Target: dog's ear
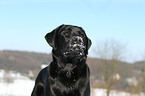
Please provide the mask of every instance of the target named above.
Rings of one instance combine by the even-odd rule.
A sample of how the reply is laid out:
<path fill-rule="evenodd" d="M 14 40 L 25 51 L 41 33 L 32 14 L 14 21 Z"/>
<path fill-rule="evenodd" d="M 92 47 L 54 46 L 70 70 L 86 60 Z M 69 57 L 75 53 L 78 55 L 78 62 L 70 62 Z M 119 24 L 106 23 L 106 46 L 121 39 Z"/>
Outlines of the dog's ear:
<path fill-rule="evenodd" d="M 46 40 L 49 45 L 55 49 L 56 47 L 55 40 L 58 33 L 62 26 L 65 26 L 63 24 L 61 25 L 55 29 L 51 32 L 46 34 L 45 37 Z"/>
<path fill-rule="evenodd" d="M 89 49 L 92 43 L 90 39 L 88 38 L 86 34 L 84 35 L 86 35 L 87 39 L 86 37 L 87 47 L 87 51 Z M 82 27 L 77 27 L 79 28 L 85 33 L 85 32 Z"/>
<path fill-rule="evenodd" d="M 92 44 L 91 40 L 87 37 L 87 51 L 89 49 Z"/>

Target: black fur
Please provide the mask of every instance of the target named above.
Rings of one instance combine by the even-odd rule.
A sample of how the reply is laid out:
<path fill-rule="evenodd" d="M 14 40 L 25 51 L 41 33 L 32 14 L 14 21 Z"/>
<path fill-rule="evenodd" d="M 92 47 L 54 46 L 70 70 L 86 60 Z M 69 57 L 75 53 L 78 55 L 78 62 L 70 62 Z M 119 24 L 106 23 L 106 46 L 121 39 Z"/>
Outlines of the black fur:
<path fill-rule="evenodd" d="M 49 66 L 41 70 L 38 75 L 36 79 L 34 88 L 32 93 L 31 96 L 90 96 L 90 73 L 89 68 L 86 63 L 87 53 L 88 55 L 88 49 L 89 49 L 91 45 L 91 41 L 86 35 L 84 30 L 80 27 L 69 25 L 61 25 L 50 33 L 46 34 L 45 38 L 48 43 L 52 48 L 53 46 L 52 54 L 53 60 Z"/>

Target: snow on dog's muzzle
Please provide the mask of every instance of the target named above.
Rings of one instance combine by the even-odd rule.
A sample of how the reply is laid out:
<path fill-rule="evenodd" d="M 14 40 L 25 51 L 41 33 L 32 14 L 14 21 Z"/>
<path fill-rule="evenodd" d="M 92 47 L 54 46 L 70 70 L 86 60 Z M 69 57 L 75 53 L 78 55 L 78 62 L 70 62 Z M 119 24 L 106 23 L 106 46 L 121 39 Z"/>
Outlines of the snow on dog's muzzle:
<path fill-rule="evenodd" d="M 68 43 L 65 49 L 64 55 L 71 55 L 80 56 L 84 55 L 84 51 L 86 48 L 82 37 L 78 36 L 73 36 L 68 42 Z"/>

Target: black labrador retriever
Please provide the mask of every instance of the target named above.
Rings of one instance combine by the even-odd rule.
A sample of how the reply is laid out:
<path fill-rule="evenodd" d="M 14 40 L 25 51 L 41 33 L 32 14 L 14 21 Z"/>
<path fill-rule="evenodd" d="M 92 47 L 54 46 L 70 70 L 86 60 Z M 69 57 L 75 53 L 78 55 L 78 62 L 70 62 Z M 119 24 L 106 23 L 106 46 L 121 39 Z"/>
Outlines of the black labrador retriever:
<path fill-rule="evenodd" d="M 53 60 L 49 66 L 41 70 L 36 79 L 34 88 L 32 93 L 31 96 L 90 96 L 90 73 L 88 65 L 86 64 L 86 60 L 88 52 L 89 47 L 90 49 L 91 44 L 91 40 L 86 36 L 85 32 L 81 27 L 70 25 L 61 25 L 50 33 L 46 34 L 45 38 L 49 45 L 53 48 L 52 53 Z"/>

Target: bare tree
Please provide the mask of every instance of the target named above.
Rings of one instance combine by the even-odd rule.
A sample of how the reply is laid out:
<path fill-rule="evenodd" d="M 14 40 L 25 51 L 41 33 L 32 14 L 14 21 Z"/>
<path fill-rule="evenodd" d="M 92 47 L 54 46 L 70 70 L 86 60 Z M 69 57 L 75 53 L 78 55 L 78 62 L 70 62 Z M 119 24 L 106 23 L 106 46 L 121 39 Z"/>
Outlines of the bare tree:
<path fill-rule="evenodd" d="M 102 43 L 100 44 L 102 45 L 97 45 L 97 48 L 99 49 L 94 50 L 98 58 L 101 58 L 103 61 L 103 65 L 104 65 L 102 69 L 102 74 L 104 78 L 105 85 L 107 90 L 107 96 L 109 96 L 111 90 L 113 86 L 117 80 L 115 77 L 116 75 L 116 67 L 119 60 L 121 60 L 124 54 L 123 54 L 125 51 L 125 46 L 122 44 L 114 40 L 108 40 L 110 41 L 106 41 Z"/>

